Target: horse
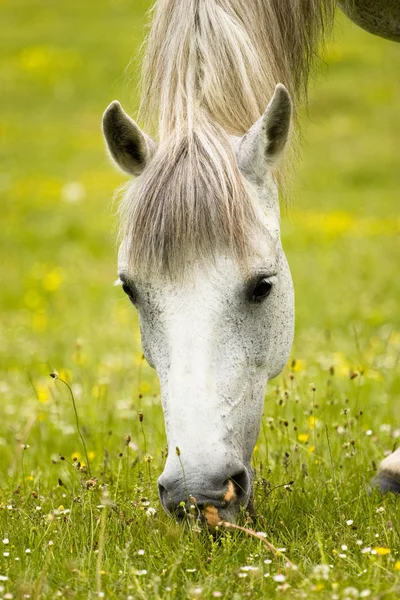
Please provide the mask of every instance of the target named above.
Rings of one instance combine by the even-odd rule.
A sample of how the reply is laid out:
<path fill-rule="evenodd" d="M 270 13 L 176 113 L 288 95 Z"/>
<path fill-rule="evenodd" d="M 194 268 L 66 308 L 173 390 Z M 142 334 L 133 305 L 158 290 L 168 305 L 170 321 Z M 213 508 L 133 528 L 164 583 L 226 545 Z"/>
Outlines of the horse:
<path fill-rule="evenodd" d="M 169 452 L 164 470 L 158 481 L 159 497 L 166 512 L 180 516 L 192 503 L 210 525 L 222 520 L 234 522 L 242 507 L 250 509 L 253 493 L 251 460 L 261 424 L 266 384 L 283 370 L 291 350 L 294 332 L 294 293 L 292 279 L 280 238 L 280 205 L 277 188 L 285 188 L 287 166 L 293 159 L 299 108 L 307 93 L 307 85 L 317 51 L 330 29 L 336 9 L 332 0 L 160 0 L 153 7 L 153 18 L 143 61 L 140 117 L 148 131 L 156 130 L 157 142 L 126 114 L 118 101 L 112 102 L 103 115 L 103 131 L 110 156 L 123 171 L 134 176 L 120 205 L 121 241 L 118 256 L 118 275 L 124 291 L 138 311 L 144 355 L 159 377 Z M 364 19 L 373 32 L 396 37 L 397 19 L 381 19 Z M 400 459 L 388 459 L 381 469 L 382 485 L 392 489 L 393 474 L 400 472 Z M 342 0 L 345 11 L 359 20 L 364 1 Z M 386 0 L 386 4 L 396 18 L 396 3 Z M 364 0 L 365 7 L 376 7 L 376 2 Z"/>

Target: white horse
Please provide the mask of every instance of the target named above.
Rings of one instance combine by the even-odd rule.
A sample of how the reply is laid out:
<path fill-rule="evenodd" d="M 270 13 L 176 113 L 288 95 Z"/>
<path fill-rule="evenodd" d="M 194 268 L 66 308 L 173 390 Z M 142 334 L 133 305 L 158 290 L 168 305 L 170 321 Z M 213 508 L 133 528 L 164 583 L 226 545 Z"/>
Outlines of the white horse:
<path fill-rule="evenodd" d="M 149 129 L 156 122 L 158 143 L 144 133 L 115 100 L 105 111 L 103 129 L 111 156 L 123 170 L 136 176 L 120 207 L 122 240 L 119 255 L 119 276 L 126 294 L 138 310 L 145 357 L 159 375 L 169 450 L 166 466 L 159 480 L 160 499 L 166 511 L 175 512 L 183 503 L 195 502 L 208 521 L 234 520 L 241 506 L 248 506 L 252 496 L 251 456 L 260 430 L 266 383 L 282 371 L 291 350 L 294 328 L 294 298 L 292 280 L 280 238 L 280 213 L 277 182 L 282 183 L 282 157 L 300 101 L 306 90 L 310 66 L 326 27 L 333 20 L 334 0 L 158 0 L 144 62 L 142 116 Z"/>

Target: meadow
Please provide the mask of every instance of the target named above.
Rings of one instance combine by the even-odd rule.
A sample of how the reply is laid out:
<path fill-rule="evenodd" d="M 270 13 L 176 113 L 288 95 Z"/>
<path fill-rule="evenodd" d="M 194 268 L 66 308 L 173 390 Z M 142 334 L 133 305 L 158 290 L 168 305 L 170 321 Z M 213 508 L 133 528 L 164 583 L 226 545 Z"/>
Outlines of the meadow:
<path fill-rule="evenodd" d="M 381 459 L 398 446 L 400 435 L 400 227 L 400 45 L 371 36 L 340 17 L 312 90 L 308 114 L 304 114 L 303 158 L 299 166 L 290 206 L 283 214 L 283 241 L 295 281 L 297 314 L 295 345 L 286 371 L 268 386 L 262 429 L 254 455 L 256 520 L 242 516 L 242 524 L 262 534 L 257 538 L 242 531 L 222 530 L 214 534 L 191 521 L 183 527 L 163 513 L 157 494 L 157 479 L 165 462 L 166 443 L 156 375 L 143 360 L 136 314 L 119 287 L 112 286 L 116 278 L 115 189 L 127 180 L 108 164 L 100 128 L 101 115 L 108 103 L 117 97 L 133 116 L 139 103 L 135 90 L 138 65 L 133 57 L 143 39 L 149 0 L 105 0 L 55 3 L 48 0 L 2 0 L 1 72 L 0 253 L 0 598 L 213 599 L 302 598 L 342 600 L 355 598 L 400 599 L 400 541 L 399 498 L 368 489 Z M 280 550 L 276 559 L 267 548 L 265 538 Z"/>

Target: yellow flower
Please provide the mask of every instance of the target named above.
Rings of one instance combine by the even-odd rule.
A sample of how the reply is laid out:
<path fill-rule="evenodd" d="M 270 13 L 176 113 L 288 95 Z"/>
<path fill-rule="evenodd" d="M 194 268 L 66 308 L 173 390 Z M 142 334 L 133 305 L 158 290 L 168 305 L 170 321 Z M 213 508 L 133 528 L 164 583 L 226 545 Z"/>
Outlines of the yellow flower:
<path fill-rule="evenodd" d="M 300 359 L 296 359 L 293 365 L 292 370 L 295 372 L 299 372 L 305 369 L 305 363 L 304 361 Z"/>
<path fill-rule="evenodd" d="M 298 435 L 298 441 L 304 443 L 308 441 L 309 435 L 307 433 L 303 433 Z"/>
<path fill-rule="evenodd" d="M 49 397 L 49 391 L 48 387 L 43 385 L 43 384 L 38 383 L 40 384 L 36 384 L 36 390 L 37 396 L 39 400 L 41 403 L 45 403 L 48 401 Z"/>
<path fill-rule="evenodd" d="M 308 419 L 308 424 L 310 429 L 314 429 L 318 421 L 317 417 L 311 416 Z"/>
<path fill-rule="evenodd" d="M 385 547 L 376 547 L 373 549 L 377 555 L 382 556 L 389 554 L 391 551 L 389 548 Z"/>
<path fill-rule="evenodd" d="M 400 570 L 400 561 L 396 561 L 395 565 L 394 566 L 395 570 Z"/>
<path fill-rule="evenodd" d="M 75 461 L 75 460 L 79 460 L 80 456 L 80 453 L 78 452 L 74 452 L 73 454 L 72 452 L 71 459 Z"/>
<path fill-rule="evenodd" d="M 315 450 L 315 446 L 313 445 L 311 446 L 309 446 L 308 451 L 309 453 L 313 453 Z"/>
<path fill-rule="evenodd" d="M 95 452 L 93 451 L 89 451 L 88 456 L 89 460 L 93 460 L 95 457 Z"/>
<path fill-rule="evenodd" d="M 139 389 L 141 393 L 145 393 L 149 392 L 151 388 L 149 383 L 146 381 L 144 381 L 140 384 Z"/>
<path fill-rule="evenodd" d="M 55 268 L 48 272 L 45 277 L 43 281 L 43 287 L 48 291 L 56 291 L 60 286 L 63 280 L 63 275 L 61 269 Z"/>

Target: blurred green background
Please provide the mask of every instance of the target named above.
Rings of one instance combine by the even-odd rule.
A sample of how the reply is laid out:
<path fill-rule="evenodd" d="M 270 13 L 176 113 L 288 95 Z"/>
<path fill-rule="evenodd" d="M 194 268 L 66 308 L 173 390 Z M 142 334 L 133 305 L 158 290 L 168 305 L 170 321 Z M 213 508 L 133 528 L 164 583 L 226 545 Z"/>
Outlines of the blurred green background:
<path fill-rule="evenodd" d="M 2 134 L 0 183 L 1 197 L 1 291 L 0 358 L 3 422 L 15 433 L 32 420 L 45 417 L 46 403 L 37 403 L 37 390 L 48 389 L 47 372 L 56 367 L 82 387 L 82 396 L 97 407 L 96 386 L 103 383 L 113 391 L 106 410 L 111 413 L 123 390 L 135 389 L 140 375 L 142 391 L 158 391 L 154 375 L 142 362 L 136 315 L 119 289 L 112 286 L 116 276 L 115 209 L 112 198 L 115 189 L 126 180 L 108 164 L 100 128 L 101 114 L 111 100 L 118 98 L 133 115 L 136 109 L 137 53 L 144 36 L 148 0 L 105 0 L 54 4 L 50 1 L 2 1 L 0 130 Z M 363 369 L 372 380 L 385 381 L 379 410 L 400 421 L 400 398 L 396 402 L 400 348 L 400 279 L 398 275 L 400 252 L 400 158 L 400 46 L 367 34 L 341 16 L 312 90 L 308 114 L 304 114 L 304 150 L 290 209 L 284 214 L 282 237 L 294 278 L 297 301 L 297 330 L 293 355 L 311 378 L 332 362 L 346 374 L 350 368 Z M 94 424 L 100 416 L 94 407 Z"/>
<path fill-rule="evenodd" d="M 1 309 L 0 360 L 4 380 L 20 386 L 29 371 L 33 377 L 50 365 L 73 369 L 76 340 L 83 344 L 88 368 L 98 368 L 104 353 L 119 356 L 139 349 L 135 314 L 112 284 L 116 274 L 113 190 L 125 180 L 108 163 L 100 129 L 101 114 L 111 99 L 118 98 L 133 115 L 136 108 L 135 86 L 138 69 L 134 57 L 144 35 L 145 15 L 149 0 L 101 0 L 97 2 L 2 1 L 0 130 L 2 134 L 0 183 L 1 199 Z M 293 196 L 293 206 L 283 221 L 283 239 L 293 273 L 297 297 L 297 331 L 294 355 L 315 361 L 322 349 L 344 353 L 355 362 L 381 328 L 399 330 L 400 184 L 399 152 L 400 148 L 400 46 L 371 36 L 341 17 L 318 80 L 313 84 L 309 114 L 305 116 L 304 153 Z"/>
<path fill-rule="evenodd" d="M 47 373 L 57 368 L 74 390 L 94 471 L 103 457 L 105 444 L 113 458 L 124 446 L 124 435 L 131 431 L 136 444 L 143 437 L 137 419 L 138 409 L 145 410 L 147 450 L 154 456 L 155 473 L 162 471 L 162 451 L 166 443 L 155 375 L 142 361 L 136 314 L 118 287 L 112 287 L 116 276 L 115 189 L 127 180 L 112 168 L 106 155 L 100 127 L 103 110 L 115 98 L 134 116 L 138 101 L 135 90 L 138 68 L 135 56 L 144 36 L 148 0 L 106 0 L 56 3 L 50 0 L 1 0 L 2 23 L 0 74 L 1 78 L 0 243 L 0 481 L 3 505 L 10 501 L 12 488 L 21 482 L 21 444 L 29 444 L 22 479 L 33 489 L 55 484 L 62 469 L 56 460 L 59 452 L 69 457 L 81 449 L 74 424 L 74 417 L 66 389 L 50 380 Z M 321 392 L 321 419 L 335 432 L 348 397 L 354 414 L 361 408 L 366 415 L 358 430 L 363 454 L 358 459 L 360 477 L 396 445 L 400 420 L 400 109 L 400 45 L 371 36 L 340 16 L 317 79 L 312 85 L 308 114 L 304 114 L 304 151 L 293 194 L 292 207 L 283 214 L 282 237 L 295 282 L 297 312 L 293 370 L 304 391 L 313 382 L 323 391 L 332 365 L 338 380 L 335 399 L 326 402 L 325 391 Z M 287 370 L 269 389 L 266 415 L 296 414 L 305 432 L 314 428 L 309 421 L 309 394 L 304 392 L 298 408 L 277 406 L 271 390 L 287 382 Z M 289 438 L 277 428 L 270 439 L 272 448 L 265 461 L 277 466 Z M 333 452 L 345 460 L 341 437 L 332 439 Z M 147 492 L 157 504 L 154 480 Z M 270 476 L 281 484 L 279 467 Z M 357 478 L 354 490 L 366 483 Z M 350 374 L 359 375 L 355 388 Z M 325 447 L 326 469 L 331 464 Z M 346 473 L 354 472 L 349 462 Z"/>

